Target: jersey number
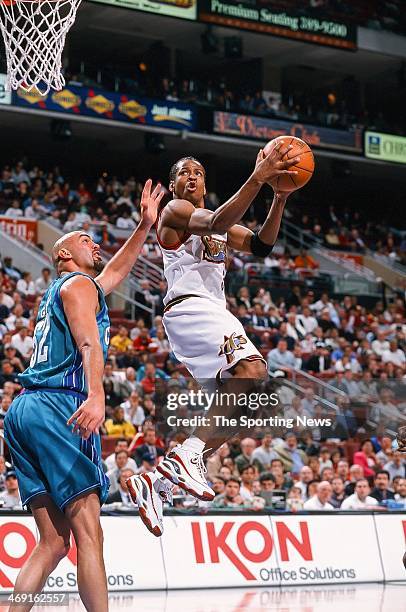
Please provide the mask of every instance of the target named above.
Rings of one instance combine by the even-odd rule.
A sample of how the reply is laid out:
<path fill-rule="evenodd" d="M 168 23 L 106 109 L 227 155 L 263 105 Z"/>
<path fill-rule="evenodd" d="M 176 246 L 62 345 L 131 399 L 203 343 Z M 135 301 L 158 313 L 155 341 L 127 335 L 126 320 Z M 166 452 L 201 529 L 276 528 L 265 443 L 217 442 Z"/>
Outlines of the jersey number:
<path fill-rule="evenodd" d="M 47 361 L 48 357 L 48 347 L 45 343 L 50 329 L 50 319 L 48 313 L 44 319 L 38 322 L 35 328 L 34 332 L 33 349 L 33 353 L 30 362 L 30 367 L 33 367 L 37 364 L 42 363 Z"/>

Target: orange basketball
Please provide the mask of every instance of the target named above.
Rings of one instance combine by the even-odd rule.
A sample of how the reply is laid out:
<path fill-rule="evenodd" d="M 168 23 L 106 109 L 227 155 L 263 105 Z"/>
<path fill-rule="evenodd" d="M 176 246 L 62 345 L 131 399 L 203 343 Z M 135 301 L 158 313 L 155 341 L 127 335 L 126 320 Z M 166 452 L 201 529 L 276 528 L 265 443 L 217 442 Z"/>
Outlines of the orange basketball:
<path fill-rule="evenodd" d="M 307 143 L 298 138 L 289 135 L 285 136 L 280 136 L 268 142 L 263 149 L 265 156 L 272 152 L 273 148 L 282 140 L 286 146 L 291 145 L 294 147 L 282 158 L 282 162 L 295 157 L 300 157 L 300 161 L 295 165 L 290 167 L 289 170 L 298 171 L 297 175 L 282 175 L 272 182 L 273 188 L 280 191 L 284 191 L 288 192 L 293 191 L 304 186 L 312 177 L 315 165 L 313 153 Z"/>

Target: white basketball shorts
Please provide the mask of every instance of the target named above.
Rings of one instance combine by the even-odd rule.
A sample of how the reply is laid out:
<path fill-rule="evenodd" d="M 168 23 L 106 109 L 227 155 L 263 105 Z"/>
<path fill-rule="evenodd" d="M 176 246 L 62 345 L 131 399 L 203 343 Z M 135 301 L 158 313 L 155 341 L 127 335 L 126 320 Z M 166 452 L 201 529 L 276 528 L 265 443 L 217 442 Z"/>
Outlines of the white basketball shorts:
<path fill-rule="evenodd" d="M 212 300 L 207 297 L 193 296 L 187 297 L 181 296 L 170 301 L 165 309 L 163 323 L 173 352 L 178 360 L 184 364 L 194 378 L 199 382 L 227 377 L 227 373 L 241 360 L 261 360 L 266 364 L 265 360 L 246 334 L 242 325 L 234 315 L 228 311 L 224 302 Z"/>

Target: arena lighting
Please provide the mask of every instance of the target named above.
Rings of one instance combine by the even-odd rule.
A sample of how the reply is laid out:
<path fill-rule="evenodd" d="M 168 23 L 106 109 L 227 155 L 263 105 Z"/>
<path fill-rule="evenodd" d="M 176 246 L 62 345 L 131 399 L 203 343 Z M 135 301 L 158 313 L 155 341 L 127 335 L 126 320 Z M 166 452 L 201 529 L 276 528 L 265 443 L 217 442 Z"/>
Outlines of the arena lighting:
<path fill-rule="evenodd" d="M 53 119 L 50 124 L 50 128 L 51 134 L 54 140 L 63 141 L 68 141 L 72 136 L 71 122 L 67 121 L 58 119 Z"/>
<path fill-rule="evenodd" d="M 236 59 L 241 59 L 243 55 L 243 41 L 241 37 L 234 36 L 224 38 L 224 54 L 225 58 Z"/>
<path fill-rule="evenodd" d="M 152 154 L 157 155 L 166 151 L 166 149 L 163 137 L 157 134 L 153 133 L 146 133 L 144 140 L 144 145 L 147 152 Z"/>
<path fill-rule="evenodd" d="M 215 35 L 211 26 L 207 26 L 206 30 L 201 34 L 201 46 L 203 54 L 209 54 L 218 52 L 219 42 L 218 38 Z"/>
<path fill-rule="evenodd" d="M 336 159 L 331 161 L 331 171 L 334 178 L 343 178 L 348 177 L 352 175 L 352 170 L 349 162 L 345 160 L 340 160 Z"/>

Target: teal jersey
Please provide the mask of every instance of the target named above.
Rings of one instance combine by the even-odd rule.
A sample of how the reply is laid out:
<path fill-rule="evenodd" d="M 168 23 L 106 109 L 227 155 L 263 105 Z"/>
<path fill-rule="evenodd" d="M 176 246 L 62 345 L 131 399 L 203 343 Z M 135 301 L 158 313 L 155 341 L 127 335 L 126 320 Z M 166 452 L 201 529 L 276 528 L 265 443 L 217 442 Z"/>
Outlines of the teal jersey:
<path fill-rule="evenodd" d="M 83 369 L 82 358 L 71 332 L 65 316 L 60 291 L 61 287 L 66 280 L 78 274 L 91 278 L 98 290 L 100 310 L 96 317 L 99 332 L 99 336 L 105 360 L 107 356 L 110 332 L 110 324 L 107 307 L 103 290 L 90 276 L 77 272 L 73 272 L 60 277 L 52 283 L 46 292 L 40 304 L 33 340 L 34 348 L 29 367 L 19 376 L 19 381 L 24 388 L 31 389 L 39 388 L 48 389 L 65 389 L 87 394 L 87 387 Z"/>

